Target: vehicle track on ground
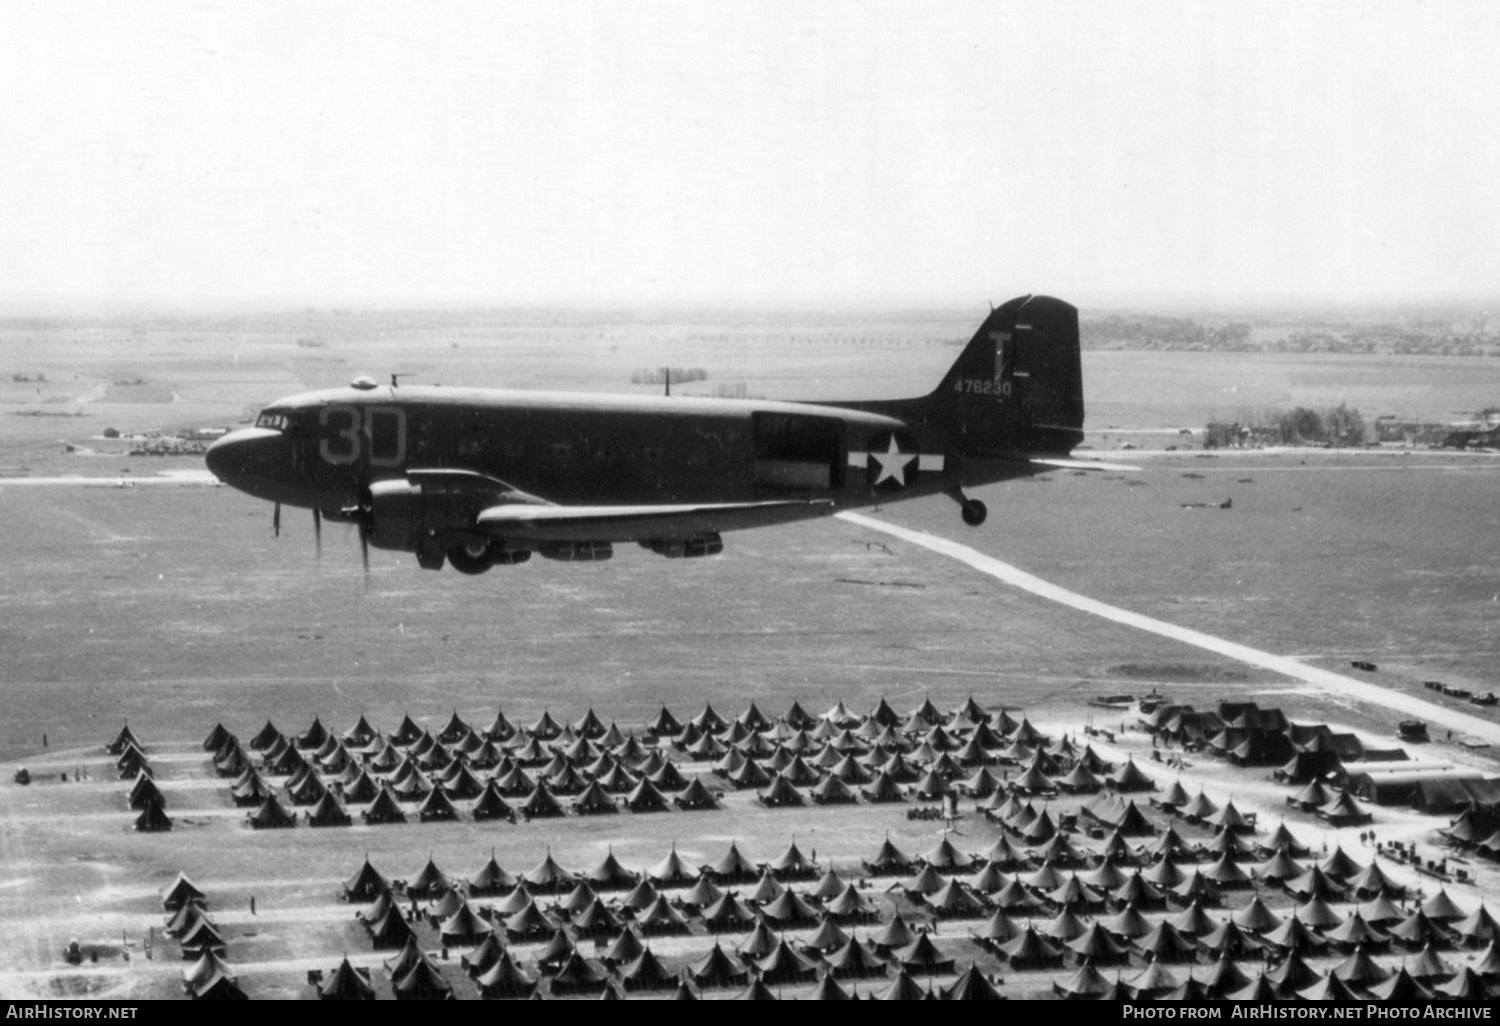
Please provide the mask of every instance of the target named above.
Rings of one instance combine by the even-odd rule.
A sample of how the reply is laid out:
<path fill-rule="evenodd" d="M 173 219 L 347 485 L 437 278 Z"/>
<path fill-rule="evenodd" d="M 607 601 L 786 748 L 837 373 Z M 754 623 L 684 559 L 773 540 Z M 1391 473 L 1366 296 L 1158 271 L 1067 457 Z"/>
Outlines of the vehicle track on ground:
<path fill-rule="evenodd" d="M 1215 653 L 1368 704 L 1423 719 L 1459 734 L 1473 735 L 1491 744 L 1500 744 L 1500 724 L 1429 702 L 1420 698 L 1340 674 L 1131 611 L 1073 592 L 958 542 L 847 511 L 835 515 L 852 524 L 882 532 L 956 560 L 1012 586 L 1073 609 Z"/>

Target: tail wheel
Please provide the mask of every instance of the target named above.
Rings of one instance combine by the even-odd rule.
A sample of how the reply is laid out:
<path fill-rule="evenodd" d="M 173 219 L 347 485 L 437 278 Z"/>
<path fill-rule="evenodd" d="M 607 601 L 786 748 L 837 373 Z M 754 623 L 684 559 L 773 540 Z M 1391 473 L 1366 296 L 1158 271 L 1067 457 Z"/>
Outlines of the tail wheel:
<path fill-rule="evenodd" d="M 468 542 L 454 546 L 447 552 L 449 563 L 459 572 L 470 575 L 480 574 L 489 570 L 494 563 L 495 557 L 491 543 L 487 541 Z"/>
<path fill-rule="evenodd" d="M 982 501 L 975 499 L 969 499 L 961 505 L 962 520 L 969 526 L 976 527 L 984 523 L 987 517 L 987 507 Z"/>

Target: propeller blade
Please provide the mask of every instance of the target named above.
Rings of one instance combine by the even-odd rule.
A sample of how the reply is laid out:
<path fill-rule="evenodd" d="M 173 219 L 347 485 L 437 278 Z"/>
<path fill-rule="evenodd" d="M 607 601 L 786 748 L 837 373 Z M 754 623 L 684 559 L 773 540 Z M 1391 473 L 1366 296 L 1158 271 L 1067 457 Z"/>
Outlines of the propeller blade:
<path fill-rule="evenodd" d="M 312 512 L 313 516 L 315 538 L 316 556 L 320 559 L 321 555 L 321 524 L 322 520 L 320 510 L 315 507 Z"/>
<path fill-rule="evenodd" d="M 369 585 L 369 530 L 366 522 L 362 517 L 359 523 L 359 534 L 364 577 L 365 590 L 368 591 Z"/>
<path fill-rule="evenodd" d="M 281 522 L 281 505 L 278 501 L 274 506 L 273 519 L 273 536 L 279 538 Z"/>

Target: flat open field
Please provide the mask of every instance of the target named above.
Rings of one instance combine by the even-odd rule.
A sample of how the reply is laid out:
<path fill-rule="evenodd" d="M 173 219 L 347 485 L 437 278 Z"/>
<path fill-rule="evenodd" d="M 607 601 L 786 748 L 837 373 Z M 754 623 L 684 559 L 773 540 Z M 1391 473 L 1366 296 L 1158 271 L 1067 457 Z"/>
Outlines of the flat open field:
<path fill-rule="evenodd" d="M 816 714 L 841 699 L 858 712 L 885 696 L 903 713 L 928 696 L 946 711 L 973 693 L 986 707 L 1026 707 L 1038 721 L 1077 729 L 1091 694 L 1161 689 L 1188 702 L 1245 696 L 1389 737 L 1392 718 L 1255 669 L 1016 592 L 955 562 L 838 519 L 730 536 L 720 558 L 671 562 L 632 548 L 597 566 L 536 562 L 474 578 L 418 571 L 412 558 L 374 551 L 368 589 L 360 577 L 357 538 L 329 525 L 316 562 L 310 521 L 286 512 L 281 539 L 271 538 L 269 507 L 225 488 L 0 487 L 7 529 L 0 538 L 0 782 L 0 920 L 14 925 L 0 944 L 5 996 L 73 990 L 173 994 L 170 973 L 113 957 L 68 983 L 58 956 L 68 935 L 100 945 L 160 924 L 154 892 L 182 868 L 234 915 L 230 956 L 255 995 L 306 996 L 304 968 L 331 969 L 344 949 L 368 958 L 368 944 L 332 893 L 366 853 L 388 874 L 412 876 L 431 850 L 445 869 L 472 872 L 493 844 L 506 869 L 529 869 L 551 846 L 566 866 L 588 868 L 611 846 L 634 869 L 663 857 L 675 839 L 698 860 L 717 858 L 736 836 L 759 858 L 776 856 L 795 835 L 844 870 L 890 834 L 912 854 L 936 843 L 939 826 L 880 809 L 765 813 L 737 795 L 726 812 L 493 825 L 462 824 L 251 833 L 194 746 L 218 720 L 246 739 L 269 717 L 286 731 L 303 729 L 314 713 L 341 731 L 363 713 L 388 730 L 406 713 L 437 730 L 453 711 L 484 725 L 498 707 L 519 724 L 547 710 L 573 721 L 589 707 L 636 730 L 664 703 L 685 719 L 709 701 L 730 716 L 754 699 L 774 716 L 796 698 Z M 1497 689 L 1500 597 L 1500 460 L 1486 455 L 1308 453 L 1146 454 L 1136 474 L 1055 475 L 980 491 L 992 514 L 984 528 L 966 529 L 946 498 L 888 507 L 875 516 L 960 540 L 1068 588 L 1175 623 L 1337 669 L 1362 658 L 1381 665 L 1372 682 L 1420 693 L 1424 678 Z M 0 334 L 0 473 L 141 475 L 202 466 L 194 460 L 131 458 L 95 436 L 108 426 L 129 432 L 234 423 L 277 395 L 343 382 L 354 372 L 418 371 L 425 379 L 625 391 L 636 368 L 705 365 L 711 377 L 686 391 L 742 382 L 750 394 L 795 398 L 895 395 L 935 382 L 972 329 L 969 319 L 729 325 L 511 321 L 473 321 L 247 320 L 240 326 L 158 323 L 69 329 L 8 326 Z M 1500 389 L 1500 361 L 1349 359 L 1349 394 L 1340 398 L 1328 358 L 1146 353 L 1149 369 L 1131 368 L 1131 353 L 1085 354 L 1092 427 L 1192 426 L 1247 401 L 1230 379 L 1316 406 L 1344 398 L 1367 412 L 1439 417 L 1493 403 Z M 99 748 L 125 720 L 164 757 L 162 785 L 180 828 L 164 836 L 137 835 Z M 1251 793 L 1259 777 L 1199 767 L 1211 790 Z M 964 849 L 982 851 L 996 831 L 966 818 Z M 53 776 L 28 790 L 8 782 L 21 763 Z M 79 765 L 94 781 L 62 785 L 55 775 Z M 1394 816 L 1418 836 L 1439 824 Z M 63 455 L 61 439 L 103 454 Z M 248 895 L 268 911 L 251 922 Z M 1232 508 L 1183 508 L 1233 498 Z"/>

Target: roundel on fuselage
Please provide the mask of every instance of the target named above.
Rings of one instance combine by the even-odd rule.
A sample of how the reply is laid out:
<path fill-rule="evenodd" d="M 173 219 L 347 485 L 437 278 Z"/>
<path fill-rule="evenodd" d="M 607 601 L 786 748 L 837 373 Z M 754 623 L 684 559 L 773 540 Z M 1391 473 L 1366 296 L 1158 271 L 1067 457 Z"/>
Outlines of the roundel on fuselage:
<path fill-rule="evenodd" d="M 918 470 L 919 454 L 916 446 L 909 436 L 895 431 L 873 435 L 869 440 L 866 458 L 866 480 L 869 485 L 879 491 L 896 491 L 914 483 Z"/>

